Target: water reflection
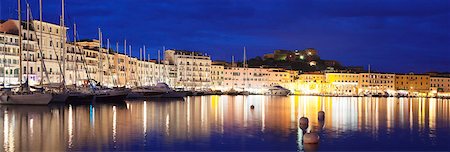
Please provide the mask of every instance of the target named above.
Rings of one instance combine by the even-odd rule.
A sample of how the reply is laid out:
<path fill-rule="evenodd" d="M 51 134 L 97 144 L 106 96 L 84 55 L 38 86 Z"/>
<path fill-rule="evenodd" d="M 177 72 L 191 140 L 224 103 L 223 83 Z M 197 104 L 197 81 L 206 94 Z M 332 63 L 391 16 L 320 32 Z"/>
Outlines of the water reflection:
<path fill-rule="evenodd" d="M 420 144 L 419 150 L 444 150 L 448 147 L 450 124 L 450 106 L 448 100 L 436 99 L 381 98 L 323 97 L 301 96 L 279 97 L 257 96 L 205 96 L 201 97 L 189 97 L 184 100 L 144 101 L 129 101 L 122 105 L 111 105 L 105 104 L 97 105 L 37 106 L 1 106 L 0 121 L 1 133 L 0 143 L 4 146 L 1 151 L 63 151 L 72 150 L 76 151 L 119 150 L 344 150 L 353 145 L 352 150 L 375 150 L 417 148 Z M 303 132 L 298 126 L 299 117 L 309 117 L 310 124 L 306 132 L 317 132 L 321 137 L 321 143 L 317 145 L 306 145 L 302 143 Z M 325 111 L 325 121 L 319 121 L 317 115 L 320 110 Z M 251 109 L 252 104 L 255 108 Z"/>

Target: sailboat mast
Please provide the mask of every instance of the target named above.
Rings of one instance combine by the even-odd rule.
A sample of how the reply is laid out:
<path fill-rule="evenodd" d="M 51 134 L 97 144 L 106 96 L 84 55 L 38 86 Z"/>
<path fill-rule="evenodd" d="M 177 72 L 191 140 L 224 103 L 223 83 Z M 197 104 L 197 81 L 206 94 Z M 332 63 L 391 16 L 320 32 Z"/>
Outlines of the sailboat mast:
<path fill-rule="evenodd" d="M 65 45 L 66 41 L 65 35 L 65 31 L 64 29 L 65 25 L 64 21 L 65 15 L 64 0 L 62 0 L 61 3 L 61 25 L 60 29 L 61 43 L 62 54 L 61 58 L 63 63 L 62 62 L 63 72 L 62 70 L 63 84 L 65 88 L 66 79 L 65 81 L 66 69 L 66 52 Z"/>
<path fill-rule="evenodd" d="M 2 60 L 3 66 L 3 86 L 7 85 L 5 84 L 6 80 L 5 81 L 6 77 L 5 73 L 6 69 L 6 61 L 5 63 L 6 59 L 6 51 L 7 50 L 3 49 L 3 62 Z M 3 48 L 6 48 L 6 39 L 4 39 Z M 6 35 L 6 32 L 3 32 L 3 37 L 7 36 Z"/>
<path fill-rule="evenodd" d="M 134 79 L 132 73 L 133 69 L 131 69 L 131 65 L 130 64 L 131 64 L 132 52 L 132 47 L 133 46 L 129 45 L 129 52 L 130 60 L 129 65 L 130 69 L 130 75 L 132 79 Z"/>
<path fill-rule="evenodd" d="M 29 28 L 29 22 L 30 18 L 29 5 L 30 4 L 26 3 L 27 8 L 26 10 L 27 20 L 26 25 L 27 23 L 27 33 L 26 31 L 27 45 L 25 58 L 26 60 L 26 66 L 25 70 L 26 74 L 26 80 L 28 83 L 29 75 L 29 58 L 30 60 L 29 53 L 29 48 L 30 50 L 29 43 L 30 39 Z"/>
<path fill-rule="evenodd" d="M 43 13 L 42 6 L 42 0 L 39 0 L 40 19 L 40 25 L 39 30 L 40 34 L 39 45 L 40 52 L 39 53 L 41 58 L 41 62 L 40 77 L 40 84 L 42 87 L 43 83 L 43 78 L 44 76 L 43 77 L 44 66 L 43 57 L 44 59 L 42 52 L 42 46 L 43 38 L 42 40 L 43 34 L 42 36 L 43 25 L 42 27 L 43 18 L 42 11 Z"/>
<path fill-rule="evenodd" d="M 161 82 L 161 66 L 160 61 L 161 63 L 160 58 L 160 50 L 158 50 L 158 76 L 159 74 L 158 79 L 159 79 L 158 82 Z"/>
<path fill-rule="evenodd" d="M 74 23 L 74 35 L 73 33 L 74 39 L 74 50 L 77 51 L 77 50 L 80 51 L 81 54 L 81 50 L 78 48 L 76 42 L 77 44 L 76 35 L 76 23 Z M 77 86 L 78 72 L 77 74 L 78 68 L 77 61 L 74 61 L 75 65 L 75 80 L 74 82 L 76 88 Z"/>
<path fill-rule="evenodd" d="M 146 48 L 144 44 L 143 49 L 143 62 L 141 62 L 145 64 L 143 65 L 147 64 L 146 63 L 145 59 L 146 61 Z M 142 78 L 144 82 L 143 81 L 144 86 L 146 82 L 146 76 L 145 72 L 144 72 L 145 70 L 146 72 L 145 67 L 145 65 L 144 67 L 144 68 L 143 74 L 141 74 L 145 77 Z"/>
<path fill-rule="evenodd" d="M 22 68 L 23 70 L 22 63 L 22 28 L 21 11 L 21 0 L 18 0 L 18 14 L 19 26 L 18 33 L 19 41 L 18 39 L 19 51 L 19 73 L 18 82 L 19 82 L 21 86 L 22 84 L 22 71 L 23 73 Z"/>
<path fill-rule="evenodd" d="M 119 87 L 120 80 L 119 78 L 120 76 L 118 68 L 119 64 L 119 45 L 117 41 L 116 43 L 116 48 L 117 60 L 116 58 L 114 62 L 113 60 L 113 64 L 115 64 L 117 62 L 116 66 L 115 67 L 115 75 L 117 78 L 117 86 Z M 115 58 L 114 56 L 113 59 Z"/>
<path fill-rule="evenodd" d="M 140 60 L 139 66 L 139 70 L 138 77 L 139 85 L 142 86 L 141 80 L 142 82 L 141 78 L 142 80 L 142 66 L 143 66 L 142 62 L 143 64 L 142 59 L 142 54 L 143 52 L 141 47 L 140 49 L 140 53 L 139 62 Z"/>
<path fill-rule="evenodd" d="M 246 57 L 246 48 L 244 45 L 243 63 L 244 73 L 244 85 L 243 90 L 245 91 L 246 86 L 247 84 L 246 85 L 247 75 L 248 73 L 247 72 Z"/>
<path fill-rule="evenodd" d="M 126 58 L 124 59 L 125 63 L 124 65 L 125 67 L 124 71 L 125 70 L 124 76 L 125 82 L 124 84 L 126 87 L 127 83 L 127 74 L 129 65 L 128 67 L 127 65 L 129 61 L 128 62 L 126 61 L 128 58 L 127 53 L 127 49 L 126 40 L 124 40 L 124 53 Z"/>
<path fill-rule="evenodd" d="M 111 67 L 109 56 L 110 44 L 109 37 L 107 40 L 107 46 L 106 55 L 108 67 L 107 69 L 110 76 L 111 76 L 111 81 L 109 82 L 111 82 L 113 86 L 115 86 L 114 81 L 113 75 L 110 67 Z"/>
<path fill-rule="evenodd" d="M 99 68 L 98 66 L 100 73 L 99 71 L 99 75 L 100 83 L 103 84 L 103 69 L 102 54 L 103 54 L 101 48 L 102 50 L 102 37 L 101 30 L 102 29 L 98 28 L 99 44 L 99 66 L 98 64 Z"/>

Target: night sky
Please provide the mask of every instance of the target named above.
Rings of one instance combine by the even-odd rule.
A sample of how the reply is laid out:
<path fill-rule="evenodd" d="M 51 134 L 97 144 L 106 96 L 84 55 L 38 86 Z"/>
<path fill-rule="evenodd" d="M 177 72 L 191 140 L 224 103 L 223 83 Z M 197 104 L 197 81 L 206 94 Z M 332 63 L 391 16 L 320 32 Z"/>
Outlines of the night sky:
<path fill-rule="evenodd" d="M 101 27 L 104 33 L 104 38 L 110 38 L 112 42 L 120 41 L 120 51 L 123 51 L 122 43 L 124 39 L 133 45 L 134 56 L 139 54 L 138 48 L 146 45 L 151 54 L 152 58 L 156 58 L 157 50 L 162 50 L 162 47 L 205 52 L 212 56 L 213 60 L 231 60 L 232 55 L 241 60 L 243 55 L 243 46 L 247 47 L 248 56 L 253 57 L 272 52 L 276 49 L 294 49 L 316 48 L 323 59 L 331 59 L 340 61 L 343 65 L 364 66 L 371 64 L 373 69 L 388 72 L 424 72 L 433 71 L 450 72 L 450 2 L 446 0 L 342 0 L 335 1 L 327 0 L 238 0 L 234 1 L 208 0 L 66 0 L 66 23 L 71 29 L 74 22 L 78 25 L 79 38 L 97 38 L 97 28 Z M 44 20 L 49 22 L 58 23 L 61 7 L 60 0 L 44 0 Z M 1 19 L 16 18 L 17 0 L 1 0 Z M 38 0 L 30 0 L 34 18 L 38 19 Z"/>

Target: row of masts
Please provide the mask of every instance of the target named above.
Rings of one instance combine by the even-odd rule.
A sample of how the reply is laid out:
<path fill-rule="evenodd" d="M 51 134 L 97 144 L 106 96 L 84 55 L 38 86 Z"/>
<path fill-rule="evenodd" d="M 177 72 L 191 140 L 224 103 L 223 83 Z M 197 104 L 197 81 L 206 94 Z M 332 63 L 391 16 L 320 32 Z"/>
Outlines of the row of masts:
<path fill-rule="evenodd" d="M 60 69 L 59 78 L 60 84 L 64 86 L 63 89 L 66 90 L 66 84 L 67 50 L 64 46 L 66 42 L 65 27 L 65 5 L 64 0 L 62 0 L 61 3 L 60 30 L 61 30 L 59 37 L 61 46 L 59 53 L 60 59 L 59 57 L 58 62 Z M 21 85 L 23 82 L 23 68 L 22 50 L 23 52 L 22 29 L 21 0 L 18 0 L 18 15 L 19 27 L 18 32 L 19 40 L 18 38 L 19 48 L 19 67 L 18 72 L 19 74 L 18 81 Z M 40 56 L 44 55 L 42 49 L 43 36 L 42 29 L 43 25 L 42 0 L 39 0 L 39 13 L 40 29 L 39 27 L 40 36 L 38 44 Z M 104 73 L 103 68 L 102 56 L 103 40 L 103 36 L 99 27 L 99 42 L 100 40 L 99 49 L 99 58 L 100 62 L 99 65 L 100 73 Z M 41 66 L 42 70 L 39 71 L 41 76 L 39 84 L 41 87 L 44 83 L 44 71 L 48 80 L 48 74 L 46 70 L 44 60 L 41 56 Z M 114 85 L 116 85 L 115 77 L 111 74 L 110 67 L 109 54 L 110 48 L 109 39 L 107 39 L 107 51 L 106 51 L 108 66 L 108 70 Z M 73 35 L 74 45 L 75 49 L 80 51 L 82 49 L 77 46 L 77 32 L 76 25 L 75 22 L 73 26 L 74 28 Z M 27 20 L 26 24 L 27 35 L 29 35 L 30 17 L 31 13 L 29 5 L 27 1 Z M 76 61 L 73 62 L 75 66 L 74 71 L 74 85 L 77 86 L 78 76 L 78 65 Z M 140 60 L 146 60 L 146 49 L 144 44 L 144 49 L 141 48 Z M 29 53 L 28 51 L 24 57 L 27 59 L 26 66 L 26 70 L 28 71 L 29 65 Z M 128 41 L 124 40 L 124 53 L 127 57 L 127 42 Z M 128 55 L 132 56 L 132 48 L 129 44 L 128 49 L 129 52 Z M 26 77 L 25 82 L 28 83 L 29 73 L 31 72 L 26 72 Z M 158 49 L 158 63 L 161 63 L 160 55 L 160 51 Z M 103 74 L 100 74 L 100 82 L 103 82 Z M 127 72 L 125 72 L 125 81 L 127 81 Z M 86 71 L 88 79 L 90 79 L 89 73 Z M 116 43 L 116 48 L 118 53 L 118 43 Z M 149 53 L 147 59 L 151 59 Z M 86 68 L 86 63 L 83 63 L 84 67 Z M 117 66 L 116 68 L 116 74 L 118 73 Z M 27 39 L 27 43 L 29 43 L 30 39 Z M 142 68 L 143 64 L 139 67 Z M 161 71 L 159 66 L 159 72 Z M 142 69 L 139 70 L 142 72 Z M 124 83 L 127 85 L 127 82 Z M 159 77 L 159 81 L 161 80 Z"/>

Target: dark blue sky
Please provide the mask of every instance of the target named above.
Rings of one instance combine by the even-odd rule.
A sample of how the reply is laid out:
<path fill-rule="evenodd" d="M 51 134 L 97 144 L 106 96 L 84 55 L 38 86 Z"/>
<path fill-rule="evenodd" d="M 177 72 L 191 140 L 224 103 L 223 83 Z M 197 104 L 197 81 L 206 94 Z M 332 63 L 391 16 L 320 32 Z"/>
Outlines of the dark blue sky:
<path fill-rule="evenodd" d="M 113 42 L 120 41 L 121 46 L 125 38 L 133 45 L 134 55 L 138 55 L 138 47 L 145 45 L 149 48 L 152 58 L 156 58 L 157 50 L 163 47 L 170 48 L 200 51 L 210 54 L 214 60 L 230 60 L 232 54 L 242 59 L 242 49 L 246 46 L 249 57 L 270 53 L 275 49 L 295 49 L 316 48 L 322 58 L 338 60 L 345 65 L 359 65 L 366 66 L 370 63 L 374 69 L 387 72 L 407 72 L 450 71 L 450 2 L 446 0 L 342 0 L 335 1 L 327 0 L 228 0 L 224 1 L 220 0 L 66 0 L 66 23 L 71 25 L 77 21 L 80 38 L 97 38 L 97 27 L 102 27 L 104 34 L 104 38 L 110 38 Z M 44 19 L 57 24 L 61 8 L 59 0 L 44 0 Z M 1 0 L 1 18 L 16 18 L 17 0 Z M 34 17 L 38 18 L 38 0 L 30 0 L 33 9 Z"/>

